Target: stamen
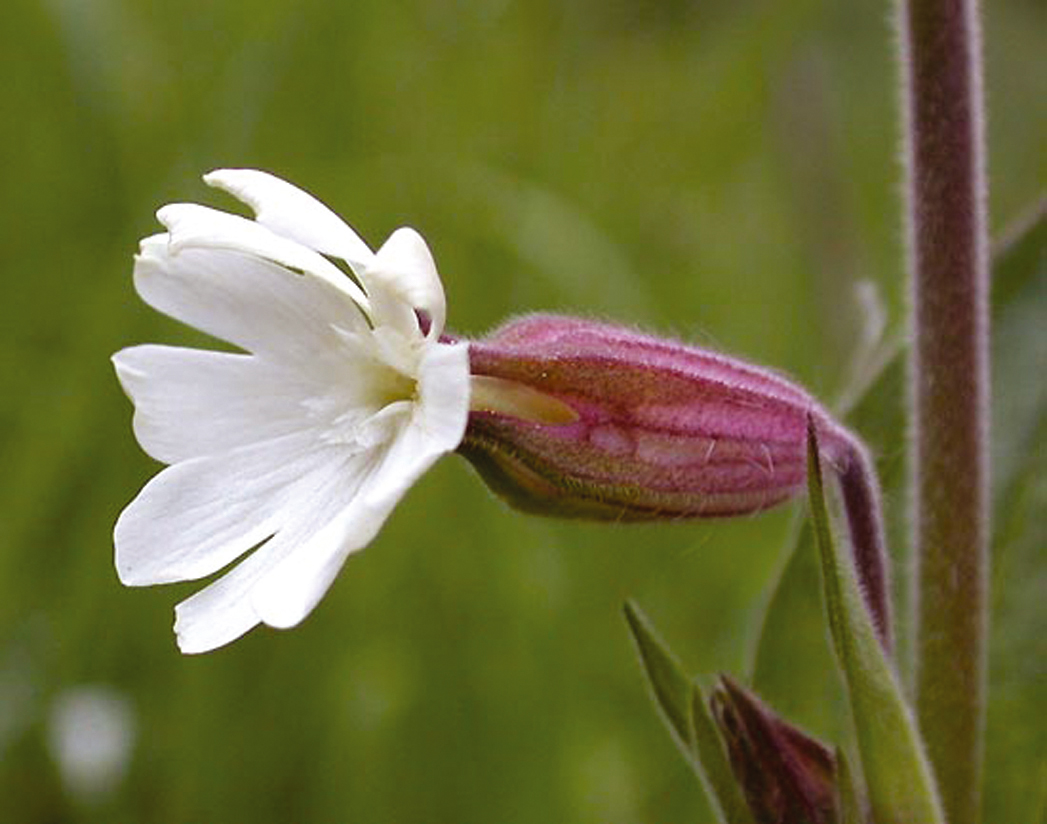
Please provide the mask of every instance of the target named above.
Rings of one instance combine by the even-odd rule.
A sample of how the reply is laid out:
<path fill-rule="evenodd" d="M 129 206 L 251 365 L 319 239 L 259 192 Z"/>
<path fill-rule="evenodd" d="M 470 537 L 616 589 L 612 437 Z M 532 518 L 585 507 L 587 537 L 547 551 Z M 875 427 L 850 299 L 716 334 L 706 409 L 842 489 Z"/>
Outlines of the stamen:
<path fill-rule="evenodd" d="M 550 425 L 564 425 L 578 421 L 579 415 L 573 408 L 556 398 L 526 385 L 505 379 L 491 376 L 473 375 L 471 381 L 470 410 L 478 412 L 490 412 L 507 415 L 534 423 Z"/>

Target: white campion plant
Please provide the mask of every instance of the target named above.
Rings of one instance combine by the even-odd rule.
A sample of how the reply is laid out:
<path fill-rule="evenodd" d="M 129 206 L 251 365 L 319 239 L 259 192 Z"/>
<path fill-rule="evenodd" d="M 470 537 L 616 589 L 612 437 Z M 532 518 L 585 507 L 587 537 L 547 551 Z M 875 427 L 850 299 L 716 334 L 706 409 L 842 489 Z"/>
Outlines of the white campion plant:
<path fill-rule="evenodd" d="M 422 238 L 411 229 L 398 229 L 375 254 L 346 224 L 311 196 L 264 172 L 226 169 L 206 176 L 206 181 L 237 196 L 255 210 L 255 221 L 196 205 L 169 205 L 157 214 L 169 231 L 143 240 L 135 267 L 135 288 L 151 306 L 243 350 L 221 352 L 148 345 L 122 350 L 114 358 L 118 376 L 135 404 L 135 433 L 146 452 L 167 465 L 122 513 L 115 528 L 116 566 L 123 583 L 145 585 L 204 578 L 243 558 L 236 566 L 177 607 L 176 632 L 182 651 L 199 653 L 229 643 L 260 623 L 289 628 L 307 616 L 331 584 L 348 554 L 368 544 L 404 492 L 440 455 L 457 449 L 505 501 L 527 512 L 615 521 L 724 517 L 750 514 L 789 500 L 804 491 L 808 421 L 813 421 L 842 492 L 863 592 L 883 644 L 891 646 L 888 572 L 876 480 L 865 447 L 807 392 L 781 375 L 728 356 L 591 319 L 533 314 L 512 319 L 481 339 L 465 342 L 444 335 L 445 300 L 434 262 Z M 352 278 L 331 261 L 344 260 Z"/>
<path fill-rule="evenodd" d="M 114 533 L 116 569 L 123 584 L 136 586 L 202 579 L 241 559 L 232 569 L 177 606 L 175 629 L 180 650 L 189 654 L 213 650 L 238 638 L 260 623 L 285 629 L 303 620 L 326 592 L 348 555 L 370 543 L 403 493 L 443 454 L 455 449 L 463 439 L 469 412 L 469 364 L 466 344 L 441 341 L 447 306 L 435 265 L 423 238 L 411 228 L 398 228 L 375 254 L 337 215 L 307 193 L 265 172 L 221 169 L 204 176 L 207 183 L 235 195 L 254 210 L 255 220 L 193 204 L 168 204 L 157 213 L 167 232 L 143 239 L 133 270 L 137 293 L 155 309 L 239 348 L 241 353 L 153 345 L 132 346 L 112 356 L 118 378 L 135 405 L 134 433 L 145 452 L 168 466 L 147 483 L 119 517 Z M 349 278 L 331 259 L 342 259 L 356 278 Z"/>

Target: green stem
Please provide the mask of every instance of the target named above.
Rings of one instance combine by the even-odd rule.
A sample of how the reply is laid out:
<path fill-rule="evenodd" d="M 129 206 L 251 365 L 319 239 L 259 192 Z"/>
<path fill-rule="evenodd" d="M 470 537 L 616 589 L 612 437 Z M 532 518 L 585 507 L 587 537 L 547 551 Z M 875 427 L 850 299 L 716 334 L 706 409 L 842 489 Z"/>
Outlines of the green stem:
<path fill-rule="evenodd" d="M 908 220 L 914 328 L 911 366 L 914 518 L 916 691 L 919 720 L 938 779 L 949 822 L 971 824 L 979 819 L 985 717 L 988 553 L 988 276 L 980 38 L 976 0 L 900 0 L 899 29 L 905 96 Z"/>

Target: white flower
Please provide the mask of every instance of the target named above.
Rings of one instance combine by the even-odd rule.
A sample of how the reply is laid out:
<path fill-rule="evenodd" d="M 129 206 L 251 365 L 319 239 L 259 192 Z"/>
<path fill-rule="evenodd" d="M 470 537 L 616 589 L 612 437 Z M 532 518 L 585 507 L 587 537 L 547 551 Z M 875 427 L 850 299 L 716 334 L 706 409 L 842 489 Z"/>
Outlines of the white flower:
<path fill-rule="evenodd" d="M 203 578 L 246 555 L 235 567 L 177 606 L 175 629 L 183 652 L 204 652 L 235 640 L 260 622 L 276 627 L 293 627 L 316 606 L 349 554 L 373 539 L 397 501 L 435 460 L 461 443 L 468 415 L 469 371 L 466 345 L 439 342 L 445 319 L 444 294 L 429 250 L 415 230 L 399 228 L 375 254 L 335 213 L 303 191 L 268 174 L 250 170 L 219 170 L 204 177 L 207 183 L 232 193 L 256 211 L 255 221 L 192 204 L 167 205 L 157 215 L 169 232 L 144 239 L 133 270 L 137 292 L 154 308 L 244 350 L 223 352 L 153 345 L 132 346 L 113 356 L 118 377 L 135 405 L 134 430 L 143 450 L 167 465 L 120 514 L 114 533 L 116 568 L 123 584 L 147 585 Z M 359 283 L 343 273 L 330 259 L 343 259 Z"/>

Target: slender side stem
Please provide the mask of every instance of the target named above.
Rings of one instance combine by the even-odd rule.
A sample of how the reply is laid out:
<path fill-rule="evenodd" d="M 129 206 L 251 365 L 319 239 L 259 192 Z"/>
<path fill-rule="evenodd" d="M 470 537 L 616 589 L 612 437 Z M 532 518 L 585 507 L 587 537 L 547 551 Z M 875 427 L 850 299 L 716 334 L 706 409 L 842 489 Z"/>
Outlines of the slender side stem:
<path fill-rule="evenodd" d="M 869 610 L 874 628 L 888 659 L 893 655 L 893 639 L 889 564 L 883 527 L 883 519 L 879 485 L 871 459 L 861 443 L 854 439 L 845 463 L 838 469 L 838 479 L 848 523 L 855 567 L 863 598 Z"/>
<path fill-rule="evenodd" d="M 948 819 L 953 824 L 973 824 L 980 818 L 986 678 L 988 547 L 988 276 L 980 33 L 976 0 L 900 0 L 899 29 L 905 99 L 908 220 L 914 328 L 911 367 L 914 514 L 916 690 L 919 720 L 938 779 Z"/>

